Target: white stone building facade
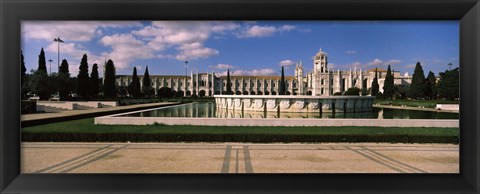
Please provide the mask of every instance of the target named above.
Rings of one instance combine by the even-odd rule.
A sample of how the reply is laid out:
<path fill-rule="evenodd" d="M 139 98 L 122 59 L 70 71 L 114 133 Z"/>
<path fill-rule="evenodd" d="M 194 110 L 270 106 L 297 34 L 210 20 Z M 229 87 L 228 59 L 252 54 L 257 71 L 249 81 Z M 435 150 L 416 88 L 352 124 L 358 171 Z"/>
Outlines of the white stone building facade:
<path fill-rule="evenodd" d="M 328 58 L 327 54 L 321 50 L 313 57 L 313 69 L 305 74 L 302 62 L 296 64 L 294 76 L 285 76 L 286 88 L 286 95 L 331 96 L 338 92 L 343 93 L 349 88 L 353 87 L 369 89 L 375 76 L 375 68 L 365 71 L 355 68 L 353 70 L 343 71 L 338 70 L 334 71 L 330 70 L 328 66 Z M 192 73 L 188 76 L 176 75 L 150 75 L 151 85 L 154 89 L 156 94 L 159 89 L 166 86 L 176 92 L 180 92 L 185 96 L 195 95 L 206 96 L 212 96 L 216 94 L 224 94 L 226 90 L 227 76 L 217 76 L 215 72 L 203 73 Z M 275 75 L 271 76 L 230 76 L 232 86 L 232 90 L 235 95 L 279 95 L 279 91 L 281 76 Z M 399 72 L 394 71 L 394 81 L 396 85 L 410 85 L 412 77 L 407 74 L 401 76 Z M 116 86 L 128 86 L 132 80 L 131 75 L 116 75 Z M 377 68 L 378 81 L 380 92 L 383 92 L 383 85 L 386 74 L 386 70 L 381 68 Z M 143 83 L 143 76 L 139 76 L 141 86 Z"/>

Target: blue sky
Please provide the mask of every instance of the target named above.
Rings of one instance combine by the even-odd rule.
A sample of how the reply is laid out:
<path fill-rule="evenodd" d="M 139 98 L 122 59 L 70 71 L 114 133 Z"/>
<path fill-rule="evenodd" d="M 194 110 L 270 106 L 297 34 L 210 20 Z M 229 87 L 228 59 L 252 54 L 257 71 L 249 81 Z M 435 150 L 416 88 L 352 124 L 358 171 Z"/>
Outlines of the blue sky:
<path fill-rule="evenodd" d="M 99 64 L 100 76 L 105 59 L 112 59 L 117 69 L 117 74 L 130 74 L 135 66 L 141 75 L 148 64 L 150 74 L 171 75 L 185 75 L 185 60 L 189 62 L 188 74 L 192 70 L 201 72 L 214 71 L 219 74 L 225 74 L 227 68 L 235 75 L 278 75 L 282 66 L 285 66 L 287 75 L 293 75 L 296 63 L 302 61 L 305 71 L 310 71 L 313 66 L 312 58 L 320 48 L 328 54 L 329 69 L 334 70 L 347 70 L 355 68 L 364 70 L 377 67 L 386 68 L 389 63 L 395 71 L 413 73 L 414 66 L 417 61 L 421 62 L 425 72 L 432 71 L 437 75 L 448 68 L 448 62 L 458 66 L 459 50 L 459 21 L 152 21 L 23 21 L 22 26 L 22 48 L 28 70 L 37 68 L 40 49 L 45 48 L 47 60 L 52 59 L 52 71 L 57 73 L 57 44 L 52 40 L 58 36 L 66 42 L 60 45 L 60 57 L 69 61 L 71 76 L 77 76 L 80 59 L 85 52 L 88 56 L 89 69 L 95 63 Z"/>

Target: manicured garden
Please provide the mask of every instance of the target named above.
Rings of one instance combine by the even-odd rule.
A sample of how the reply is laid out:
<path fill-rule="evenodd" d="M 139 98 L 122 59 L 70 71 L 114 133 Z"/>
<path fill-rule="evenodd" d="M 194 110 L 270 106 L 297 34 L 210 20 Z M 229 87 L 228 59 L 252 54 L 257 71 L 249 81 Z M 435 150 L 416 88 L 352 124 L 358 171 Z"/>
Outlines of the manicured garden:
<path fill-rule="evenodd" d="M 93 118 L 83 119 L 22 128 L 22 141 L 85 142 L 124 142 L 128 141 L 133 142 L 253 142 L 258 143 L 281 142 L 380 142 L 403 143 L 452 143 L 457 144 L 459 141 L 459 128 L 410 128 L 390 127 L 386 128 L 380 127 L 222 127 L 200 126 L 176 126 L 158 125 L 136 126 L 100 125 L 94 125 Z"/>

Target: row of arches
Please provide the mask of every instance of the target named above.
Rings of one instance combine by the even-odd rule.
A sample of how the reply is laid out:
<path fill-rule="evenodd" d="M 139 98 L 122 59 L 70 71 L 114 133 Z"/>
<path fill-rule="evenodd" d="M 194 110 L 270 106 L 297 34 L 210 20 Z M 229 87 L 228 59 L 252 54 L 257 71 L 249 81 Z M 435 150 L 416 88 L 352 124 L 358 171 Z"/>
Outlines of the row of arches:
<path fill-rule="evenodd" d="M 172 97 L 193 96 L 197 96 L 201 97 L 210 96 L 214 95 L 227 94 L 225 90 L 221 93 L 220 91 L 214 91 L 216 92 L 202 90 L 198 91 L 194 90 L 192 91 L 188 90 L 185 92 L 182 90 L 175 90 L 168 87 L 163 87 L 157 90 L 157 95 L 160 97 Z M 265 92 L 259 91 L 258 92 L 252 91 L 250 92 L 246 91 L 240 92 L 242 91 L 237 91 L 233 94 L 238 95 L 277 95 L 277 91 L 270 91 L 272 92 L 266 91 Z M 292 95 L 291 91 L 286 91 L 286 95 Z M 296 91 L 295 93 L 294 91 L 293 95 L 297 95 Z"/>

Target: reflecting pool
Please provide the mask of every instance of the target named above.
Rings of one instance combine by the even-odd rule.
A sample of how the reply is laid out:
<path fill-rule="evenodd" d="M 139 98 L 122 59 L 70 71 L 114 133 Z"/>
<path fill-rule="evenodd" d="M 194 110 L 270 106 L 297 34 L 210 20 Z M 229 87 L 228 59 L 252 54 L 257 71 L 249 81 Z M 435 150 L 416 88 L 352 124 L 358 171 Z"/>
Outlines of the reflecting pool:
<path fill-rule="evenodd" d="M 238 110 L 234 111 L 225 109 L 220 109 L 216 107 L 215 103 L 210 102 L 208 103 L 192 103 L 160 108 L 151 110 L 142 111 L 130 114 L 120 115 L 124 117 L 184 117 L 207 118 L 307 118 L 360 118 L 395 119 L 459 119 L 459 113 L 438 112 L 430 111 L 405 110 L 399 109 L 377 108 L 374 107 L 372 112 L 350 113 L 336 112 L 338 113 L 296 113 L 274 112 L 262 112 L 242 111 Z"/>

